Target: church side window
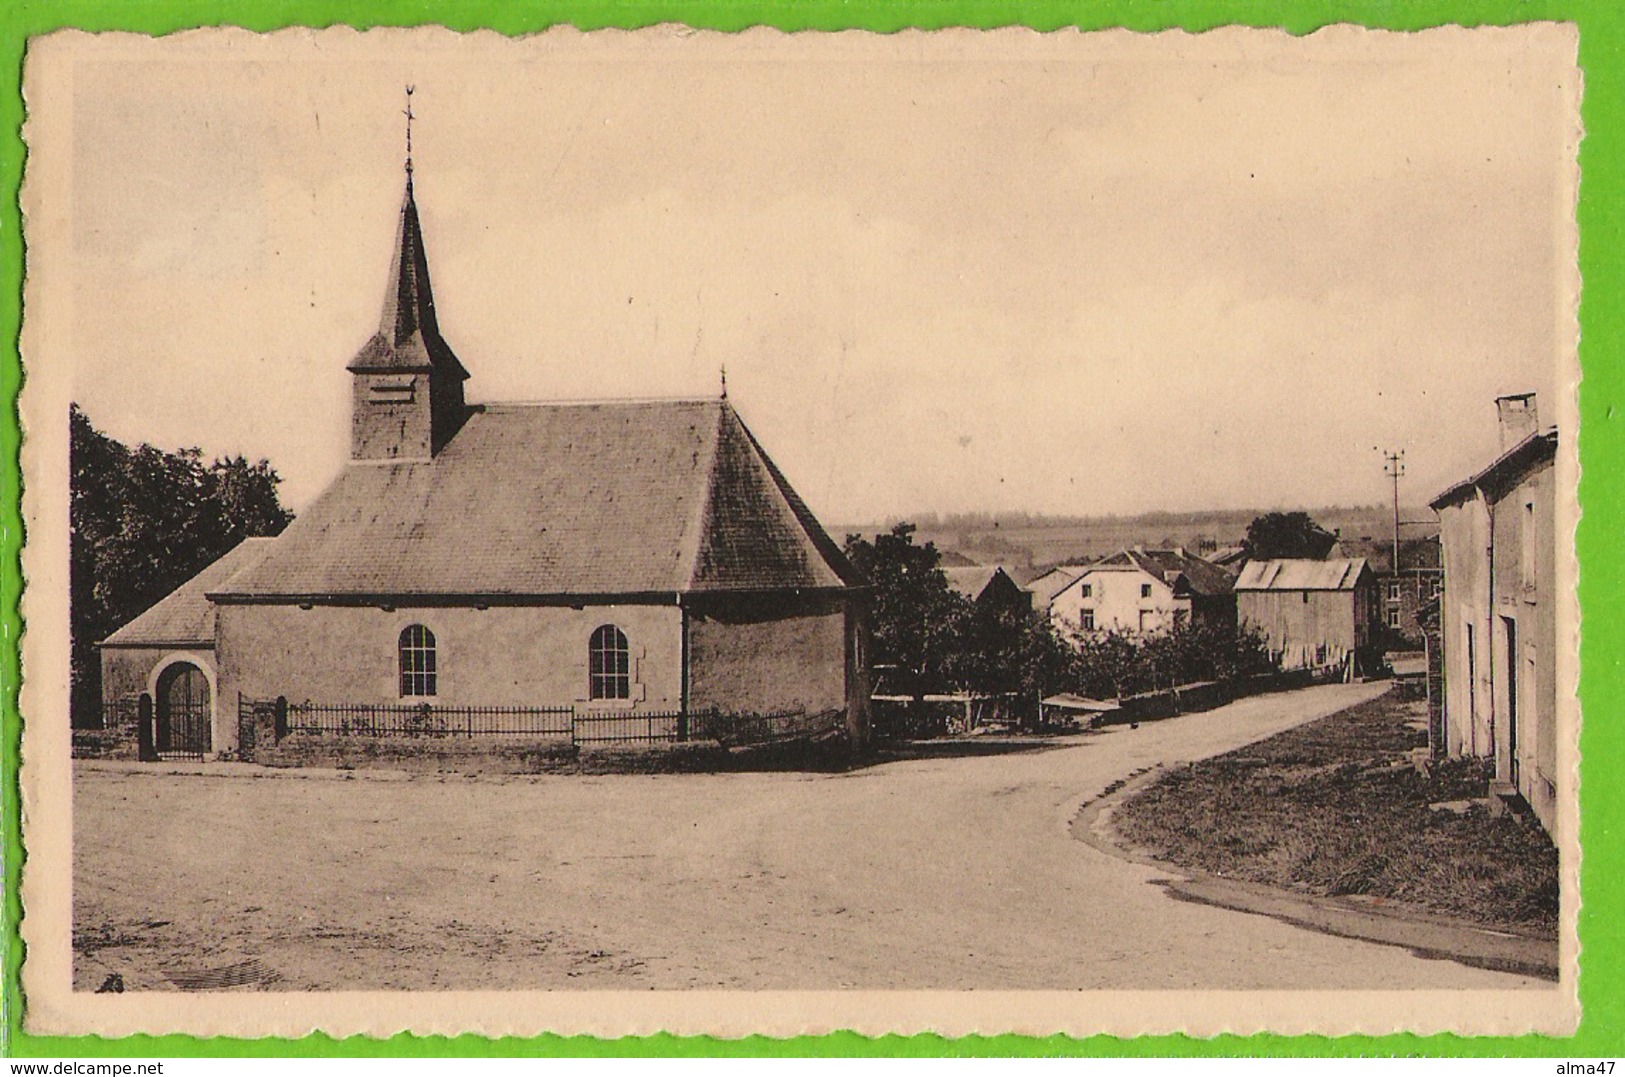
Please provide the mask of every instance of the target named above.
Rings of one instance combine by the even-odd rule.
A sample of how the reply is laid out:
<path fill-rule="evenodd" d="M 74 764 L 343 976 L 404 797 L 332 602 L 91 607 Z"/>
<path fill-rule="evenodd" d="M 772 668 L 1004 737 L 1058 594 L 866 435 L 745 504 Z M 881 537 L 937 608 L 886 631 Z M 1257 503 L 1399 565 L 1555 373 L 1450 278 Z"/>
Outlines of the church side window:
<path fill-rule="evenodd" d="M 436 643 L 434 635 L 427 627 L 420 625 L 411 625 L 402 632 L 399 641 L 400 694 L 404 697 L 424 697 L 437 695 L 437 676 Z"/>
<path fill-rule="evenodd" d="M 626 699 L 630 697 L 630 649 L 626 635 L 614 625 L 604 625 L 596 629 L 590 640 L 590 699 Z"/>

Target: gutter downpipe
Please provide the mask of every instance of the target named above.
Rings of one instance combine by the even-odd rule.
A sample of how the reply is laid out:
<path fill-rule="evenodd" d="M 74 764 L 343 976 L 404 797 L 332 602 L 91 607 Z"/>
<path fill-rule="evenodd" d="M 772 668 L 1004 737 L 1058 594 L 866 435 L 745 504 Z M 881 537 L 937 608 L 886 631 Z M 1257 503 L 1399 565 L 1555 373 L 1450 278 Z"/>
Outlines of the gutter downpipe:
<path fill-rule="evenodd" d="M 674 599 L 680 613 L 680 700 L 679 741 L 687 741 L 689 733 L 690 676 L 690 639 L 689 612 L 682 592 L 674 592 Z"/>
<path fill-rule="evenodd" d="M 1489 677 L 1491 689 L 1487 705 L 1489 745 L 1498 781 L 1500 766 L 1497 732 L 1498 722 L 1498 702 L 1496 688 L 1496 654 L 1498 649 L 1496 637 L 1494 537 L 1495 533 L 1494 512 L 1482 483 L 1475 483 L 1474 488 L 1485 511 L 1487 540 L 1486 553 L 1487 578 L 1486 604 L 1487 618 L 1485 638 L 1486 648 L 1486 667 Z"/>

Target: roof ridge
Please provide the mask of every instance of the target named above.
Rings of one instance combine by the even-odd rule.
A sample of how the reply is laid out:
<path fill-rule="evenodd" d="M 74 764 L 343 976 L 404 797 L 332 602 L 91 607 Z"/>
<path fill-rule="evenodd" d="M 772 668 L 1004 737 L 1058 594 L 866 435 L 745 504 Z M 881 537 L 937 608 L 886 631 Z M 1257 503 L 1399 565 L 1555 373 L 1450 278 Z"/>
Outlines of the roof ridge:
<path fill-rule="evenodd" d="M 678 566 L 687 565 L 685 590 L 692 591 L 698 586 L 701 566 L 701 557 L 716 490 L 716 465 L 723 435 L 722 430 L 728 408 L 720 408 L 709 439 L 707 457 L 701 470 L 705 487 L 702 496 L 696 499 L 697 505 L 688 522 L 690 526 L 683 536 L 683 546 Z"/>
<path fill-rule="evenodd" d="M 731 415 L 744 435 L 750 448 L 766 469 L 774 485 L 796 522 L 828 569 L 843 584 L 850 585 L 863 582 L 840 546 L 835 543 L 756 438 L 731 404 L 724 403 L 724 411 Z"/>
<path fill-rule="evenodd" d="M 473 409 L 487 411 L 508 409 L 515 410 L 616 405 L 690 404 L 699 405 L 720 403 L 714 398 L 693 396 L 643 397 L 562 399 L 558 400 L 523 400 L 484 402 L 472 405 Z"/>

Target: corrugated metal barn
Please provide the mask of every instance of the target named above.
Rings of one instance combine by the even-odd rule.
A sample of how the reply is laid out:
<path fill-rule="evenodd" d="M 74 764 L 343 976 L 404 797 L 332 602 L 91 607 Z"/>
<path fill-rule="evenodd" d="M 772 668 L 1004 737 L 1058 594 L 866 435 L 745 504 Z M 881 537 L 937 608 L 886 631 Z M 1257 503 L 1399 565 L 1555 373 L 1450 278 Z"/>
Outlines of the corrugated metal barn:
<path fill-rule="evenodd" d="M 1376 604 L 1376 579 L 1365 559 L 1310 560 L 1302 559 L 1248 561 L 1235 585 L 1239 621 L 1262 632 L 1283 669 L 1318 669 L 1341 668 L 1357 673 L 1361 655 L 1370 643 Z"/>

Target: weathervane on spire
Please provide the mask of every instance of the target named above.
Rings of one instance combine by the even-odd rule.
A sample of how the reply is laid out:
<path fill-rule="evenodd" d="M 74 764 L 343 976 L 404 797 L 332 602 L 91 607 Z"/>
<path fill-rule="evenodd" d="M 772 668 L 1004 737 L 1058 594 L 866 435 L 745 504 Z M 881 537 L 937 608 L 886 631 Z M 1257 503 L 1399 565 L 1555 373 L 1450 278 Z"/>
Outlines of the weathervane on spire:
<path fill-rule="evenodd" d="M 414 115 L 411 105 L 411 99 L 415 89 L 414 85 L 405 86 L 406 106 L 404 110 L 405 122 L 405 138 L 406 148 L 405 169 L 409 182 L 413 171 L 412 150 L 412 122 Z"/>
<path fill-rule="evenodd" d="M 727 388 L 726 367 L 724 362 L 720 367 L 721 395 L 721 399 L 726 400 L 728 395 Z"/>

